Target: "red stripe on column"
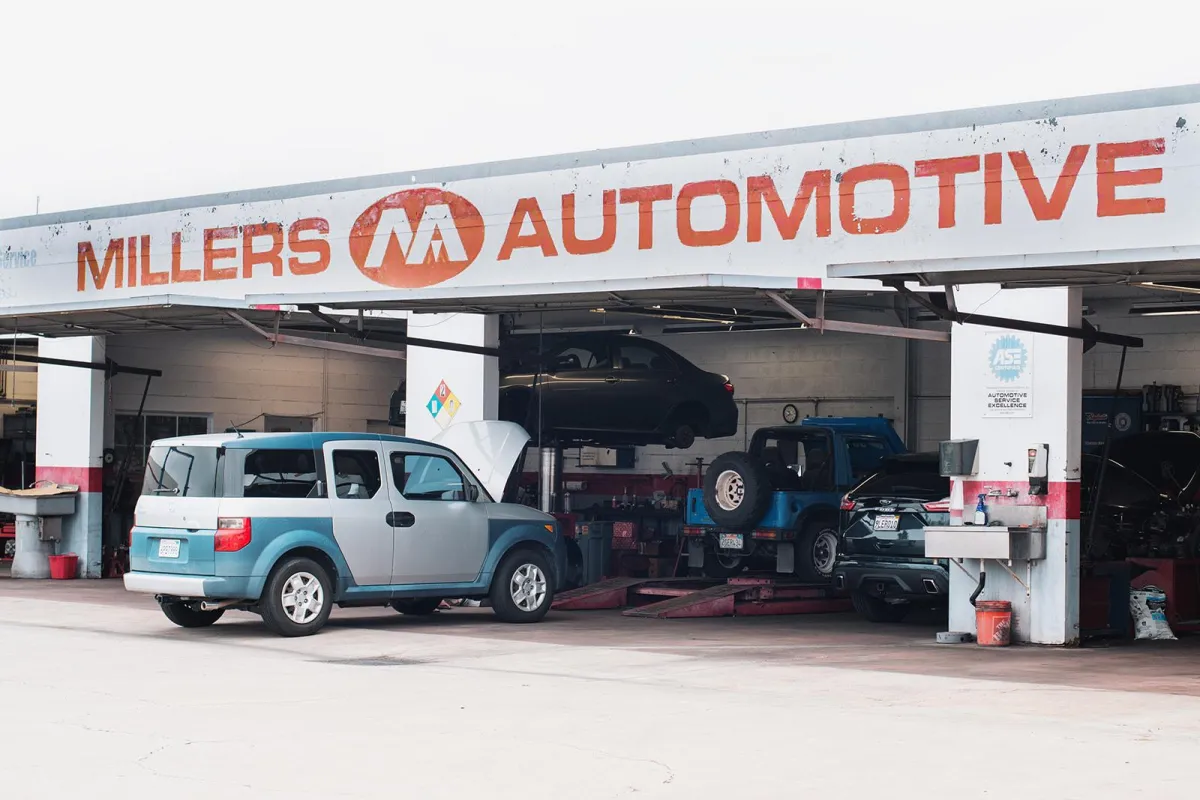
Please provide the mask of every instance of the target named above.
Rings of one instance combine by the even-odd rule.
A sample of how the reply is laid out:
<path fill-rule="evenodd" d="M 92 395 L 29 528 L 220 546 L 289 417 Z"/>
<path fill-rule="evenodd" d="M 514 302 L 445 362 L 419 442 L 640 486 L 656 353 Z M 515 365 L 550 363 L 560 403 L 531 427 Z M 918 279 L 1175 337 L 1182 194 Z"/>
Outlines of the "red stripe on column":
<path fill-rule="evenodd" d="M 103 490 L 103 469 L 98 467 L 44 467 L 38 466 L 35 471 L 35 477 L 37 481 L 49 481 L 62 485 L 71 485 L 78 486 L 81 493 L 97 493 Z"/>
<path fill-rule="evenodd" d="M 1027 481 L 990 481 L 964 480 L 964 514 L 970 515 L 975 507 L 979 494 L 987 495 L 996 490 L 1001 495 L 985 497 L 986 506 L 1045 506 L 1048 520 L 1078 520 L 1080 515 L 1080 485 L 1078 481 L 1049 481 L 1046 496 L 1029 496 Z M 1007 496 L 1010 491 L 1016 492 L 1016 496 Z"/>
<path fill-rule="evenodd" d="M 822 278 L 802 278 L 797 278 L 797 289 L 802 290 L 820 290 L 822 287 Z"/>

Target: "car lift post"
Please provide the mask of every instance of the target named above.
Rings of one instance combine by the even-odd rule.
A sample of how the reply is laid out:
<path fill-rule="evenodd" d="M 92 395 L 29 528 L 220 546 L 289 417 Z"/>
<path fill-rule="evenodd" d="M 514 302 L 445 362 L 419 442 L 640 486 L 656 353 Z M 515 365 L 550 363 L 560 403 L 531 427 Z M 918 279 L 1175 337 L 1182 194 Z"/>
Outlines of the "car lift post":
<path fill-rule="evenodd" d="M 553 513 L 558 512 L 562 493 L 562 460 L 563 450 L 562 445 L 556 442 L 549 445 L 543 444 L 539 449 L 539 509 L 545 513 Z"/>

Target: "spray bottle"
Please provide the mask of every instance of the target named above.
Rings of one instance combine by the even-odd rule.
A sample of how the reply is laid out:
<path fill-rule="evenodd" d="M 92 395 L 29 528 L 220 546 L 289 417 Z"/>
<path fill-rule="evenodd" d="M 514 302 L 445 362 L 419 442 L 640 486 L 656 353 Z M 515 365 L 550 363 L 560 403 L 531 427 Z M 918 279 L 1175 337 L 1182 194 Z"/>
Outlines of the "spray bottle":
<path fill-rule="evenodd" d="M 980 493 L 974 513 L 974 517 L 973 524 L 979 526 L 987 526 L 987 509 L 985 503 L 985 499 L 986 495 Z"/>

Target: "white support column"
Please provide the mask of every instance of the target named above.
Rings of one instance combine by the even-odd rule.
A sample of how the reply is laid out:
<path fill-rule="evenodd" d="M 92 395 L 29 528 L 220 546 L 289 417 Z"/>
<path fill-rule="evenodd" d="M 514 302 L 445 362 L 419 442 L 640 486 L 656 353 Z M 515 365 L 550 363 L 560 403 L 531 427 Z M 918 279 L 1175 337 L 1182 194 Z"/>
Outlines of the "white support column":
<path fill-rule="evenodd" d="M 102 371 L 83 368 L 43 365 L 38 368 L 36 479 L 79 486 L 80 492 L 75 514 L 62 520 L 62 539 L 57 548 L 59 553 L 78 554 L 81 577 L 101 578 L 103 499 L 103 438 L 105 414 L 105 377 Z M 39 356 L 85 362 L 103 362 L 106 358 L 104 337 L 73 337 L 58 339 L 42 339 L 39 344 Z"/>
<path fill-rule="evenodd" d="M 1011 571 L 1029 586 L 1029 591 L 997 562 L 986 562 L 987 580 L 981 599 L 1010 600 L 1014 611 L 1014 640 L 1057 645 L 1076 642 L 1079 635 L 1079 593 L 1082 342 L 1077 339 L 957 324 L 952 329 L 951 438 L 979 440 L 978 474 L 954 483 L 954 501 L 961 495 L 963 518 L 970 523 L 978 496 L 984 493 L 991 519 L 1003 519 L 1009 506 L 1044 507 L 1047 524 L 1047 558 L 1031 562 L 1012 562 Z M 956 289 L 958 310 L 1073 327 L 1081 326 L 1081 290 L 1062 288 L 1003 290 L 991 284 Z M 967 560 L 963 569 L 950 565 L 950 630 L 975 631 L 974 610 L 967 600 L 975 588 L 981 562 Z M 1029 496 L 1028 447 L 1039 442 L 1049 446 L 1048 493 L 1044 496 Z"/>
<path fill-rule="evenodd" d="M 406 384 L 406 436 L 428 440 L 453 423 L 496 419 L 498 415 L 499 368 L 497 358 L 414 346 L 407 347 Z M 499 320 L 495 315 L 453 314 L 412 314 L 409 318 L 409 332 L 413 337 L 484 347 L 498 346 Z"/>

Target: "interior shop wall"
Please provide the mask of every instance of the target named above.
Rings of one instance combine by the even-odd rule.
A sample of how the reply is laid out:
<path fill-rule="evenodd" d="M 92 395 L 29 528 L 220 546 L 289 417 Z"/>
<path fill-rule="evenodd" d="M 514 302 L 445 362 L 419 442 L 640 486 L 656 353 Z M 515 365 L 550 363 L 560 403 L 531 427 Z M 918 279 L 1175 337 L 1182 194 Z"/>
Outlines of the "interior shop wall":
<path fill-rule="evenodd" d="M 1185 411 L 1196 411 L 1196 395 L 1200 390 L 1200 316 L 1133 316 L 1122 310 L 1107 314 L 1100 312 L 1086 319 L 1103 331 L 1138 336 L 1144 338 L 1144 348 L 1128 350 L 1122 387 L 1139 391 L 1143 385 L 1155 383 L 1180 385 L 1190 397 L 1185 398 Z M 1119 348 L 1107 345 L 1098 345 L 1083 356 L 1083 390 L 1104 390 L 1114 388 L 1117 381 L 1121 352 Z"/>
<path fill-rule="evenodd" d="M 402 380 L 403 362 L 282 345 L 273 347 L 246 331 L 221 331 L 192 333 L 157 333 L 109 338 L 108 355 L 120 364 L 162 369 L 164 377 L 153 379 L 146 407 L 148 413 L 211 415 L 213 432 L 237 425 L 253 430 L 263 430 L 263 414 L 316 418 L 315 430 L 392 432 L 386 425 L 390 395 Z M 145 379 L 122 374 L 110 382 L 110 413 L 131 413 L 137 410 Z"/>
<path fill-rule="evenodd" d="M 24 406 L 36 401 L 37 393 L 37 375 L 35 370 L 28 372 L 0 372 L 0 416 L 14 412 Z"/>

